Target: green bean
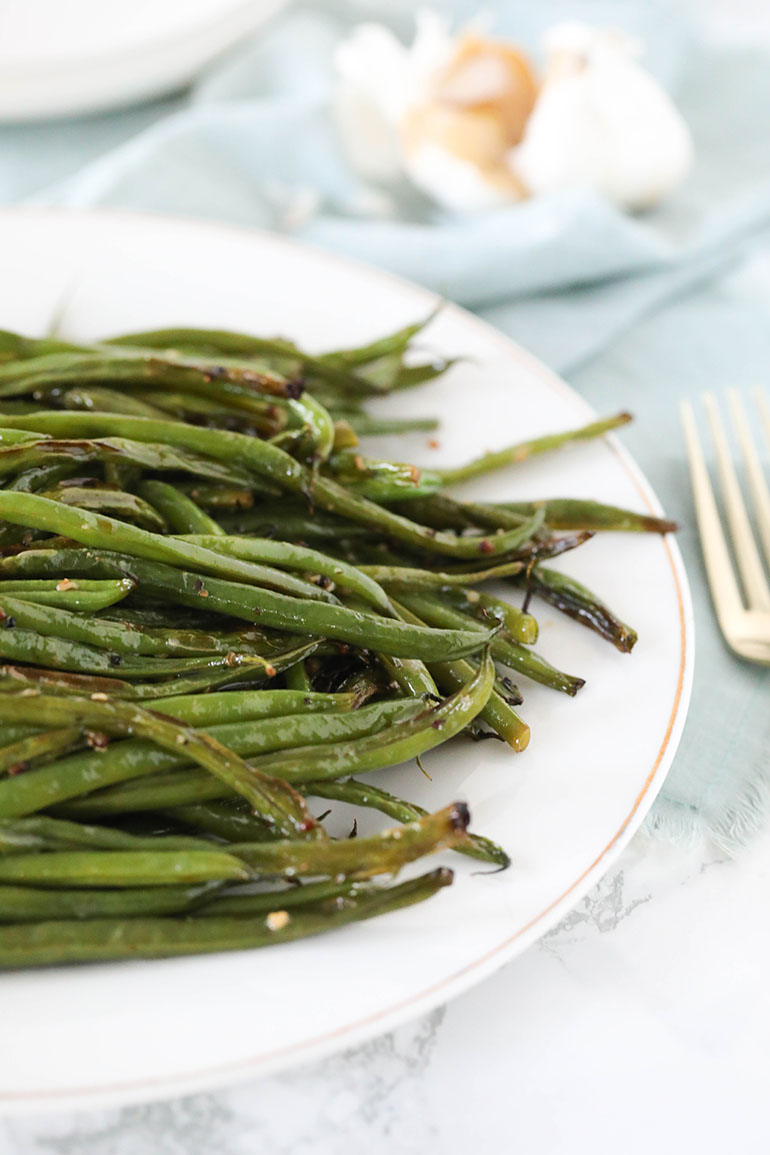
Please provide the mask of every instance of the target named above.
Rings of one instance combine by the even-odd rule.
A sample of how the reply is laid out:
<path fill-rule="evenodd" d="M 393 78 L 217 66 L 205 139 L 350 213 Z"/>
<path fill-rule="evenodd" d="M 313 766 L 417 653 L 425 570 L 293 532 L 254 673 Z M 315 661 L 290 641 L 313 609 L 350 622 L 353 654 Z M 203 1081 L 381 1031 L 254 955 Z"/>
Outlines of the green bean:
<path fill-rule="evenodd" d="M 256 396 L 247 410 L 234 407 L 222 397 L 194 392 L 170 392 L 166 390 L 145 390 L 132 388 L 131 396 L 152 409 L 154 418 L 164 420 L 173 419 L 205 424 L 215 427 L 229 428 L 263 437 L 270 437 L 286 428 L 292 415 L 289 410 L 275 406 L 270 398 L 260 402 Z"/>
<path fill-rule="evenodd" d="M 240 859 L 228 853 L 213 848 L 205 851 L 58 851 L 0 856 L 0 882 L 53 888 L 79 886 L 99 888 L 149 886 L 165 886 L 171 884 L 187 884 L 209 881 L 246 881 L 251 874 Z"/>
<path fill-rule="evenodd" d="M 249 808 L 236 808 L 233 800 L 183 804 L 162 810 L 164 817 L 175 823 L 202 830 L 209 834 L 231 843 L 258 841 L 271 838 L 271 832 L 259 818 L 251 812 Z"/>
<path fill-rule="evenodd" d="M 199 657 L 218 655 L 230 656 L 229 665 L 236 665 L 236 656 L 259 658 L 269 662 L 272 641 L 256 630 L 245 630 L 238 634 L 219 634 L 196 630 L 156 629 L 123 622 L 88 617 L 53 606 L 37 604 L 22 597 L 7 596 L 0 582 L 0 623 L 12 618 L 16 626 L 44 635 L 81 643 L 121 655 Z M 165 665 L 158 665 L 157 672 L 162 675 Z M 123 665 L 113 659 L 107 665 Z"/>
<path fill-rule="evenodd" d="M 117 548 L 133 557 L 164 562 L 174 565 L 194 566 L 204 573 L 211 573 L 257 585 L 280 583 L 281 587 L 306 599 L 335 600 L 325 591 L 268 567 L 241 561 L 192 544 L 150 532 L 120 521 L 84 510 L 70 509 L 37 495 L 0 491 L 0 517 L 12 523 L 64 534 L 86 545 L 110 550 Z"/>
<path fill-rule="evenodd" d="M 11 415 L 16 416 L 21 415 L 32 414 L 38 411 L 39 407 L 38 403 L 18 400 L 6 400 L 4 399 L 0 401 L 0 415 Z"/>
<path fill-rule="evenodd" d="M 177 744 L 159 749 L 153 742 L 136 739 L 112 744 L 95 759 L 87 754 L 75 755 L 0 784 L 0 815 L 11 817 L 26 815 L 77 798 L 72 812 L 81 817 L 160 808 L 193 801 L 229 797 L 235 788 L 224 778 L 213 778 L 206 768 L 196 775 L 188 751 Z M 395 723 L 422 715 L 425 705 L 418 700 L 397 700 L 379 703 L 350 712 L 288 715 L 212 725 L 206 731 L 211 740 L 228 748 L 235 755 L 251 758 L 258 753 L 270 754 L 306 743 L 316 749 L 339 742 L 382 733 Z M 147 781 L 130 782 L 150 776 Z"/>
<path fill-rule="evenodd" d="M 334 421 L 326 408 L 309 393 L 304 393 L 300 399 L 288 403 L 297 416 L 303 417 L 307 430 L 295 449 L 295 455 L 308 464 L 313 465 L 327 461 L 333 450 L 335 441 L 335 430 Z"/>
<path fill-rule="evenodd" d="M 161 837 L 151 836 L 144 837 L 102 826 L 87 825 L 49 816 L 37 816 L 20 819 L 0 820 L 0 850 L 32 849 L 37 848 L 48 850 L 82 849 L 150 851 L 195 850 L 209 850 L 213 846 L 203 839 L 186 836 L 165 835 Z"/>
<path fill-rule="evenodd" d="M 478 584 L 488 580 L 492 580 L 518 575 L 524 568 L 524 562 L 514 561 L 479 570 L 437 571 L 394 565 L 360 565 L 359 570 L 383 586 L 404 586 L 408 588 L 433 588 L 456 585 L 462 586 Z"/>
<path fill-rule="evenodd" d="M 221 330 L 160 330 L 87 347 L 0 333 L 0 663 L 0 815 L 0 967 L 72 960 L 183 954 L 287 940 L 427 897 L 450 879 L 443 871 L 386 891 L 357 880 L 395 872 L 422 855 L 447 847 L 505 868 L 509 856 L 492 841 L 468 832 L 468 811 L 459 803 L 435 813 L 350 777 L 409 761 L 461 733 L 472 739 L 497 735 L 518 751 L 530 741 L 509 670 L 573 695 L 583 682 L 552 667 L 533 650 L 538 623 L 525 609 L 533 592 L 628 649 L 636 636 L 586 589 L 540 564 L 588 540 L 594 528 L 662 529 L 670 523 L 580 499 L 493 503 L 457 501 L 441 488 L 571 442 L 600 435 L 630 419 L 625 414 L 490 453 L 456 469 L 434 470 L 360 455 L 355 428 L 381 431 L 389 421 L 364 413 L 364 400 L 435 378 L 452 362 L 414 359 L 409 345 L 419 325 L 365 346 L 312 357 L 285 339 L 261 339 Z M 332 840 L 312 812 L 318 798 L 378 810 L 402 825 L 384 834 Z M 525 589 L 523 611 L 482 586 L 497 579 Z M 253 893 L 256 880 L 324 880 Z M 390 428 L 426 427 L 398 416 Z M 283 690 L 261 689 L 281 673 Z"/>
<path fill-rule="evenodd" d="M 0 396 L 12 397 L 44 390 L 52 386 L 79 385 L 92 382 L 125 385 L 137 384 L 145 388 L 176 388 L 191 389 L 210 386 L 212 382 L 245 386 L 277 398 L 291 397 L 298 393 L 296 384 L 277 374 L 218 360 L 217 365 L 178 355 L 170 357 L 140 348 L 111 349 L 104 345 L 80 351 L 58 351 L 0 365 Z"/>
<path fill-rule="evenodd" d="M 29 430 L 13 428 L 0 428 L 0 449 L 4 450 L 21 446 L 25 446 L 32 443 L 36 444 L 41 440 L 41 436 Z M 46 439 L 44 434 L 43 440 Z"/>
<path fill-rule="evenodd" d="M 524 562 L 526 567 L 543 560 L 557 557 L 584 544 L 593 537 L 592 531 L 577 531 L 573 533 L 549 537 L 542 537 L 529 543 L 517 552 L 516 557 Z"/>
<path fill-rule="evenodd" d="M 282 595 L 270 591 L 212 577 L 203 579 L 194 573 L 187 573 L 160 563 L 136 560 L 129 564 L 142 589 L 154 597 L 190 607 L 220 613 L 251 622 L 258 618 L 261 625 L 286 630 L 291 633 L 307 632 L 399 656 L 433 660 L 449 659 L 482 649 L 486 639 L 474 632 L 413 627 L 394 619 L 389 619 L 337 605 L 328 605 Z M 112 555 L 106 554 L 107 561 L 114 560 Z"/>
<path fill-rule="evenodd" d="M 96 411 L 165 419 L 166 415 L 163 410 L 131 394 L 94 385 L 86 389 L 77 387 L 67 390 L 62 397 L 64 407 L 68 409 Z"/>
<path fill-rule="evenodd" d="M 312 691 L 312 687 L 304 662 L 300 662 L 286 671 L 285 678 L 287 688 L 304 692 Z"/>
<path fill-rule="evenodd" d="M 427 668 L 423 662 L 414 659 L 404 658 L 395 658 L 388 655 L 380 654 L 379 660 L 390 679 L 404 691 L 411 695 L 437 695 L 437 690 L 434 682 Z"/>
<path fill-rule="evenodd" d="M 189 759 L 179 752 L 153 750 L 147 742 L 121 743 L 101 754 L 96 766 L 76 757 L 46 768 L 47 774 L 36 774 L 36 782 L 28 775 L 21 788 L 7 792 L 4 804 L 0 782 L 0 804 L 27 807 L 45 792 L 49 804 L 74 797 L 72 804 L 58 807 L 57 813 L 80 818 L 95 818 L 230 798 L 233 792 L 229 784 L 186 765 Z M 311 744 L 320 760 L 327 746 L 336 752 L 340 743 L 375 737 L 391 727 L 407 723 L 423 714 L 424 706 L 419 700 L 396 700 L 363 707 L 348 715 L 291 716 L 266 722 L 213 725 L 206 733 L 237 754 L 250 759 L 262 753 L 264 765 L 281 751 L 289 751 L 303 743 Z M 88 797 L 78 796 L 88 791 Z"/>
<path fill-rule="evenodd" d="M 64 579 L 0 580 L 0 596 L 9 595 L 37 605 L 93 613 L 118 603 L 135 589 L 136 583 L 129 578 L 113 580 Z"/>
<path fill-rule="evenodd" d="M 495 684 L 477 719 L 485 723 L 517 753 L 523 752 L 530 743 L 530 727 L 518 714 L 514 708 L 510 697 L 500 692 Z M 475 663 L 465 660 L 430 664 L 430 671 L 443 693 L 455 692 L 464 685 L 475 672 Z"/>
<path fill-rule="evenodd" d="M 339 419 L 344 419 L 348 422 L 359 437 L 390 435 L 417 432 L 433 432 L 439 427 L 439 421 L 432 417 L 405 419 L 378 417 L 369 414 L 335 410 L 334 415 Z"/>
<path fill-rule="evenodd" d="M 279 435 L 284 429 L 291 437 L 299 456 L 309 463 L 326 460 L 333 446 L 334 436 L 333 419 L 319 399 L 303 391 L 299 382 L 290 386 L 294 393 L 290 398 L 280 398 L 273 395 L 263 396 L 244 386 L 217 380 L 210 382 L 201 379 L 184 384 L 178 394 L 140 390 L 138 395 L 142 401 L 152 399 L 161 419 L 167 418 L 169 411 L 186 421 L 190 417 L 203 418 L 213 426 L 233 427 L 249 434 L 257 432 L 263 437 Z"/>
<path fill-rule="evenodd" d="M 387 616 L 392 616 L 393 611 L 386 593 L 373 578 L 355 567 L 308 547 L 262 538 L 227 536 L 220 538 L 204 535 L 190 535 L 181 539 L 202 547 L 250 562 L 266 562 L 281 568 L 319 575 L 338 585 L 343 586 Z"/>
<path fill-rule="evenodd" d="M 326 466 L 336 478 L 342 481 L 355 492 L 374 501 L 383 502 L 412 500 L 441 488 L 442 483 L 440 477 L 431 471 L 418 468 L 407 464 L 365 459 L 358 453 L 349 450 L 335 453 Z"/>
<path fill-rule="evenodd" d="M 222 884 L 217 881 L 187 885 L 146 888 L 126 888 L 118 890 L 62 889 L 39 889 L 28 886 L 0 886 L 0 923 L 38 923 L 50 920 L 75 919 L 128 918 L 189 913 L 221 888 Z"/>
<path fill-rule="evenodd" d="M 84 350 L 82 346 L 63 341 L 53 337 L 37 338 L 29 338 L 9 330 L 0 330 L 0 362 L 21 360 L 39 356 L 43 354 L 67 352 L 78 352 Z"/>
<path fill-rule="evenodd" d="M 111 345 L 168 350 L 179 348 L 239 359 L 270 356 L 295 362 L 305 372 L 311 372 L 318 377 L 346 391 L 366 395 L 375 391 L 353 372 L 340 370 L 333 361 L 309 355 L 280 339 L 267 339 L 221 330 L 199 330 L 182 328 L 149 331 L 112 338 L 107 343 Z"/>
<path fill-rule="evenodd" d="M 244 797 L 280 832 L 315 834 L 318 828 L 298 794 L 284 783 L 255 769 L 207 734 L 201 733 L 171 719 L 126 702 L 106 702 L 70 697 L 65 699 L 37 694 L 0 695 L 0 721 L 10 719 L 51 726 L 70 725 L 94 728 L 109 734 L 144 737 L 164 749 L 176 752 L 183 748 L 187 760 L 196 762 Z M 29 799 L 20 807 L 7 787 L 20 784 L 25 776 L 0 781 L 0 792 L 5 792 L 5 807 L 0 797 L 0 817 L 19 817 L 41 808 L 35 803 L 30 807 Z M 37 774 L 50 772 L 50 766 Z"/>
<path fill-rule="evenodd" d="M 51 579 L 58 583 L 65 573 L 67 581 L 76 576 L 80 583 L 81 577 L 88 575 L 99 580 L 126 580 L 129 576 L 126 572 L 126 561 L 107 561 L 88 550 L 73 547 L 61 548 L 51 548 L 49 544 L 4 557 L 0 555 L 0 577 L 3 589 L 8 588 L 7 576 L 20 579 L 26 585 L 28 580 L 32 580 L 32 589 L 36 588 L 34 583 L 39 580 Z M 51 588 L 46 581 L 46 585 L 37 588 Z M 15 592 L 23 592 L 20 585 Z M 136 581 L 131 585 L 136 588 Z"/>
<path fill-rule="evenodd" d="M 110 698 L 146 701 L 162 699 L 185 694 L 198 694 L 215 689 L 267 681 L 293 664 L 315 652 L 319 645 L 318 640 L 312 640 L 282 652 L 271 652 L 269 663 L 256 661 L 249 665 L 238 664 L 222 669 L 206 668 L 190 674 L 147 683 L 125 681 L 121 679 L 78 674 L 72 672 L 0 665 L 0 693 L 26 688 L 43 689 L 52 694 L 73 695 L 98 693 Z"/>
<path fill-rule="evenodd" d="M 34 416 L 34 426 L 41 431 L 74 436 L 99 430 L 101 436 L 116 435 L 150 441 L 161 441 L 243 466 L 276 483 L 283 489 L 300 494 L 311 493 L 317 506 L 428 552 L 457 557 L 500 556 L 520 547 L 537 531 L 543 520 L 542 510 L 519 528 L 493 537 L 468 538 L 449 533 L 435 532 L 346 490 L 332 479 L 322 476 L 312 477 L 299 463 L 276 446 L 234 432 L 198 428 L 180 423 L 154 421 L 150 419 L 97 414 L 79 414 L 45 411 Z M 9 427 L 18 427 L 32 419 L 7 417 Z M 10 520 L 3 506 L 0 515 Z"/>
<path fill-rule="evenodd" d="M 67 486 L 42 492 L 38 495 L 66 505 L 103 513 L 134 522 L 143 528 L 155 532 L 165 532 L 168 527 L 166 521 L 146 501 L 134 494 L 111 489 L 88 486 Z"/>
<path fill-rule="evenodd" d="M 421 518 L 427 523 L 437 528 L 487 530 L 509 529 L 521 524 L 526 518 L 502 505 L 491 505 L 481 502 L 453 498 L 447 491 L 442 491 L 425 498 L 408 511 Z"/>
<path fill-rule="evenodd" d="M 10 612 L 0 624 L 0 657 L 23 662 L 31 662 L 48 668 L 83 674 L 108 676 L 119 671 L 122 681 L 140 681 L 144 679 L 164 679 L 179 674 L 216 671 L 231 672 L 254 666 L 268 674 L 277 672 L 271 658 L 251 653 L 204 654 L 185 657 L 155 657 L 125 656 L 115 651 L 110 652 L 56 635 L 44 634 L 17 624 L 45 613 L 63 615 L 67 612 L 3 597 L 0 601 Z"/>
<path fill-rule="evenodd" d="M 256 489 L 252 481 L 247 488 L 181 481 L 176 486 L 188 495 L 200 507 L 210 510 L 229 512 L 247 510 L 253 506 Z"/>
<path fill-rule="evenodd" d="M 411 720 L 395 723 L 384 732 L 350 741 L 330 744 L 321 748 L 299 746 L 288 752 L 253 758 L 250 765 L 263 768 L 270 764 L 272 774 L 293 783 L 346 777 L 351 774 L 383 769 L 409 760 L 424 753 L 458 733 L 477 715 L 486 703 L 493 688 L 495 669 L 491 658 L 487 656 L 472 679 L 459 690 L 439 703 L 428 708 Z"/>
<path fill-rule="evenodd" d="M 397 354 L 403 355 L 412 339 L 417 335 L 435 318 L 437 310 L 432 310 L 428 316 L 419 322 L 409 324 L 395 332 L 365 345 L 347 349 L 337 350 L 323 355 L 322 360 L 329 363 L 343 365 L 363 365 L 389 355 Z"/>
<path fill-rule="evenodd" d="M 445 485 L 453 484 L 514 464 L 518 464 L 532 456 L 560 447 L 572 441 L 595 438 L 628 423 L 632 419 L 629 413 L 620 413 L 559 434 L 552 434 L 522 442 L 494 452 L 489 452 L 459 467 L 437 470 Z"/>
<path fill-rule="evenodd" d="M 397 797 L 379 787 L 349 779 L 344 781 L 328 781 L 304 784 L 303 791 L 306 795 L 372 808 L 402 823 L 408 823 L 424 817 L 429 813 L 424 808 Z M 504 869 L 510 865 L 510 858 L 502 848 L 487 838 L 466 831 L 465 836 L 453 847 L 455 851 L 484 861 L 491 862 Z"/>
<path fill-rule="evenodd" d="M 48 921 L 29 926 L 9 926 L 0 928 L 0 967 L 38 966 L 52 963 L 174 956 L 267 946 L 290 941 L 404 907 L 428 898 L 452 882 L 452 871 L 441 868 L 420 877 L 386 888 L 372 888 L 358 897 L 339 902 L 333 899 L 303 908 L 287 919 L 279 912 L 269 912 L 264 920 L 251 920 L 236 916 L 199 919 L 138 918 L 127 921 L 107 918 L 88 921 Z"/>
<path fill-rule="evenodd" d="M 69 438 L 62 440 L 39 434 L 22 444 L 0 447 L 0 475 L 7 476 L 37 468 L 57 466 L 65 469 L 65 476 L 71 474 L 74 462 L 80 474 L 85 468 L 102 464 L 106 468 L 118 465 L 162 472 L 182 472 L 205 478 L 210 482 L 251 487 L 252 483 L 249 473 L 228 463 L 187 449 L 145 440 L 105 436 L 97 439 Z M 108 422 L 140 421 L 152 425 L 160 424 L 144 418 L 133 418 L 95 414 L 80 414 L 57 411 L 56 416 L 81 426 L 88 420 L 103 425 Z M 32 418 L 23 418 L 28 423 L 38 424 L 40 417 L 39 412 Z"/>
<path fill-rule="evenodd" d="M 529 574 L 527 585 L 531 592 L 553 605 L 567 615 L 611 642 L 621 652 L 630 653 L 638 638 L 636 631 L 624 623 L 602 602 L 589 590 L 575 579 L 548 568 L 537 566 Z"/>
<path fill-rule="evenodd" d="M 201 770 L 181 765 L 182 760 L 160 751 L 153 751 L 137 765 L 132 748 L 130 762 L 111 763 L 108 767 L 103 766 L 103 759 L 99 758 L 97 786 L 105 783 L 105 787 L 85 795 L 79 766 L 77 776 L 68 773 L 73 767 L 63 766 L 60 774 L 46 782 L 56 804 L 53 810 L 55 815 L 81 821 L 104 821 L 115 820 L 122 815 L 171 810 L 186 806 L 231 800 L 234 794 L 226 784 Z M 262 826 L 265 836 L 275 837 L 270 828 Z M 162 770 L 168 765 L 176 765 L 178 769 Z M 57 802 L 57 791 L 66 801 Z M 0 806 L 5 803 L 0 792 Z"/>
<path fill-rule="evenodd" d="M 441 597 L 451 606 L 465 613 L 475 614 L 488 625 L 490 619 L 496 620 L 503 624 L 506 630 L 515 641 L 527 645 L 532 645 L 538 640 L 538 623 L 532 615 L 508 603 L 485 592 L 472 589 L 459 589 L 450 587 L 441 592 Z"/>
<path fill-rule="evenodd" d="M 477 715 L 478 720 L 484 722 L 517 753 L 527 748 L 530 738 L 530 728 L 515 711 L 510 695 L 501 693 L 498 687 L 498 679 L 496 674 L 493 687 L 483 707 Z M 458 692 L 478 674 L 478 666 L 469 660 L 457 660 L 452 662 L 431 663 L 429 669 L 431 675 L 444 693 L 451 694 Z M 406 620 L 419 624 L 421 619 L 399 603 L 398 610 Z"/>
<path fill-rule="evenodd" d="M 61 756 L 81 743 L 82 735 L 80 728 L 66 727 L 34 734 L 0 748 L 0 775 L 7 773 L 11 775 L 26 770 L 44 760 Z"/>
<path fill-rule="evenodd" d="M 392 691 L 393 685 L 388 685 L 382 661 L 382 655 L 378 655 L 378 660 L 376 665 L 369 663 L 363 667 L 359 666 L 346 676 L 342 682 L 334 686 L 336 692 L 353 693 L 357 709 L 374 697 Z"/>
<path fill-rule="evenodd" d="M 539 502 L 505 502 L 500 508 L 528 518 L 538 508 L 544 508 L 546 521 L 555 530 L 587 529 L 596 532 L 649 532 L 665 534 L 676 530 L 676 523 L 667 519 L 639 513 L 622 508 L 584 499 L 553 499 Z"/>
<path fill-rule="evenodd" d="M 409 863 L 426 854 L 455 846 L 466 834 L 470 814 L 464 803 L 456 802 L 448 807 L 381 833 L 364 838 L 265 842 L 235 844 L 233 853 L 261 876 L 277 876 L 286 877 L 319 876 L 367 878 L 377 874 L 394 874 Z M 0 879 L 3 864 L 0 859 Z"/>
<path fill-rule="evenodd" d="M 53 487 L 77 474 L 82 476 L 83 468 L 76 459 L 62 459 L 49 464 L 32 466 L 19 472 L 7 483 L 6 488 L 23 492 L 37 492 Z"/>
<path fill-rule="evenodd" d="M 534 651 L 516 642 L 503 629 L 490 640 L 490 648 L 495 660 L 537 682 L 568 694 L 573 697 L 584 684 L 584 680 L 559 671 Z M 441 598 L 425 593 L 404 592 L 401 598 L 401 603 L 416 614 L 420 619 L 435 623 L 466 623 L 471 620 L 464 614 L 447 605 Z"/>
<path fill-rule="evenodd" d="M 205 534 L 213 536 L 221 536 L 224 532 L 218 524 L 196 505 L 192 499 L 176 488 L 162 481 L 150 480 L 141 483 L 140 494 L 157 509 L 175 534 Z"/>
<path fill-rule="evenodd" d="M 337 900 L 368 893 L 372 889 L 361 881 L 349 880 L 341 882 L 333 880 L 325 880 L 318 882 L 292 886 L 257 893 L 214 895 L 211 900 L 196 904 L 193 911 L 196 917 L 253 916 L 268 913 L 277 909 L 290 910 L 306 907 L 321 900 L 330 899 Z"/>
<path fill-rule="evenodd" d="M 336 414 L 332 414 L 334 421 L 334 441 L 333 452 L 356 448 L 359 444 L 359 438 L 348 421 L 339 419 Z"/>
<path fill-rule="evenodd" d="M 252 535 L 263 539 L 268 538 L 288 543 L 306 543 L 310 541 L 322 546 L 329 544 L 335 556 L 343 555 L 345 543 L 355 540 L 380 540 L 363 526 L 347 523 L 333 516 L 327 516 L 317 511 L 304 512 L 286 502 L 271 504 L 261 502 L 258 507 L 229 514 L 223 513 L 221 522 L 227 533 L 235 536 Z"/>
<path fill-rule="evenodd" d="M 41 733 L 40 728 L 26 725 L 19 725 L 11 723 L 0 726 L 0 742 L 3 746 L 12 744 L 37 734 Z"/>
<path fill-rule="evenodd" d="M 543 522 L 542 510 L 515 529 L 488 537 L 469 537 L 429 529 L 351 492 L 331 479 L 319 477 L 313 489 L 313 499 L 319 507 L 368 526 L 372 530 L 428 552 L 458 558 L 499 557 L 521 548 L 539 529 Z"/>
<path fill-rule="evenodd" d="M 204 727 L 231 722 L 243 722 L 302 713 L 306 714 L 318 712 L 348 712 L 355 707 L 355 695 L 339 693 L 321 693 L 303 690 L 298 691 L 290 689 L 250 691 L 234 691 L 164 698 L 163 712 L 171 715 L 188 724 Z"/>

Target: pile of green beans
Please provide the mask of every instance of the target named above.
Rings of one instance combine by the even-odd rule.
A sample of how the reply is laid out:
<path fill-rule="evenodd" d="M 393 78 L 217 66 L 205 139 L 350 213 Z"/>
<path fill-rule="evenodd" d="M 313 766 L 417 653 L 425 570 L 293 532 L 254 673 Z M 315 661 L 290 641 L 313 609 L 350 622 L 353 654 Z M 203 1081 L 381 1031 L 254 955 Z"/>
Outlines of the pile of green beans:
<path fill-rule="evenodd" d="M 452 882 L 444 866 L 402 882 L 387 881 L 428 854 L 450 849 L 500 869 L 510 865 L 505 849 L 471 830 L 463 802 L 442 805 L 440 773 L 433 784 L 438 808 L 432 813 L 366 778 L 455 740 L 495 736 L 517 752 L 529 744 L 529 727 L 518 711 L 532 682 L 575 696 L 584 680 L 555 668 L 535 649 L 540 629 L 530 601 L 539 598 L 629 653 L 637 637 L 593 592 L 545 563 L 605 531 L 665 533 L 675 527 L 660 519 L 574 498 L 486 504 L 458 500 L 447 487 L 624 425 L 627 413 L 517 444 L 449 470 L 367 457 L 358 439 L 372 434 L 428 432 L 438 421 L 374 416 L 366 402 L 438 377 L 451 363 L 414 356 L 423 321 L 363 346 L 317 355 L 284 340 L 218 330 L 155 330 L 83 344 L 0 331 L 0 968 L 249 948 L 296 939 L 422 901 Z M 372 812 L 397 824 L 384 830 L 371 823 Z"/>

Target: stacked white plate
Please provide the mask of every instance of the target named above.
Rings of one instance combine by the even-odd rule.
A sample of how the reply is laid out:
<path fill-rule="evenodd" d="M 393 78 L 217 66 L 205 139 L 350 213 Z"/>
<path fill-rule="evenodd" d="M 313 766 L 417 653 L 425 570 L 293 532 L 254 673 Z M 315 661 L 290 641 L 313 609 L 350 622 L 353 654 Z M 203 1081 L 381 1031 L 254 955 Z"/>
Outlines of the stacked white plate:
<path fill-rule="evenodd" d="M 160 95 L 183 86 L 215 58 L 256 29 L 286 3 L 281 0 L 99 0 L 0 0 L 0 121 L 11 121 L 66 116 L 108 109 Z"/>

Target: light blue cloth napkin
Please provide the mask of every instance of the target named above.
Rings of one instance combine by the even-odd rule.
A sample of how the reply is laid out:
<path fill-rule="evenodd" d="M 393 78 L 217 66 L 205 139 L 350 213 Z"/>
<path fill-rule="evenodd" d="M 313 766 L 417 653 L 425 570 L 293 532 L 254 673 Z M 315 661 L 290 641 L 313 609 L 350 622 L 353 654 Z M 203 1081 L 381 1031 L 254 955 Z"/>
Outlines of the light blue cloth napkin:
<path fill-rule="evenodd" d="M 188 94 L 122 113 L 65 124 L 9 127 L 0 134 L 0 200 L 81 206 L 105 205 L 188 214 L 283 230 L 408 276 L 478 311 L 560 371 L 601 411 L 630 404 L 640 419 L 626 439 L 668 508 L 686 527 L 680 539 L 694 588 L 699 648 L 693 704 L 682 747 L 650 821 L 681 838 L 708 832 L 731 852 L 761 819 L 770 793 L 770 683 L 767 673 L 738 662 L 727 653 L 713 622 L 694 533 L 676 406 L 678 396 L 767 378 L 770 345 L 770 170 L 767 130 L 770 101 L 770 59 L 763 53 L 709 51 L 699 45 L 678 6 L 667 0 L 500 1 L 487 6 L 491 29 L 536 49 L 542 29 L 565 16 L 622 27 L 648 42 L 647 66 L 672 90 L 695 135 L 698 162 L 689 183 L 662 210 L 645 216 L 626 216 L 586 189 L 552 196 L 462 219 L 443 213 L 416 197 L 402 196 L 394 219 L 367 216 L 365 191 L 344 163 L 328 113 L 333 47 L 353 22 L 378 18 L 411 37 L 414 6 L 397 0 L 332 1 L 293 8 L 256 39 L 222 62 Z M 436 5 L 461 18 L 474 14 L 474 5 L 460 1 Z"/>

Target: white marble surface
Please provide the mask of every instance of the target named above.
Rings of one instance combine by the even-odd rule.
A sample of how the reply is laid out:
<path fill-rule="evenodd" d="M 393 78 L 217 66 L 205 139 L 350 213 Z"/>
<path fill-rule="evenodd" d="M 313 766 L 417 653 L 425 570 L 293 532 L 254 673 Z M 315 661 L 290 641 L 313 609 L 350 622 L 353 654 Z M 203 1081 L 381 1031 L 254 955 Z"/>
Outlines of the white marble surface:
<path fill-rule="evenodd" d="M 723 861 L 703 848 L 687 853 L 638 836 L 607 876 L 553 932 L 491 979 L 451 1004 L 397 1031 L 324 1062 L 220 1092 L 158 1104 L 94 1113 L 16 1119 L 0 1122 L 0 1153 L 7 1155 L 345 1155 L 352 1151 L 383 1155 L 440 1150 L 451 1153 L 486 1144 L 531 1155 L 560 1155 L 564 1152 L 685 1152 L 765 1155 L 770 1148 L 767 1073 L 770 1028 L 770 924 L 766 908 L 770 872 L 769 831 L 736 861 Z"/>

